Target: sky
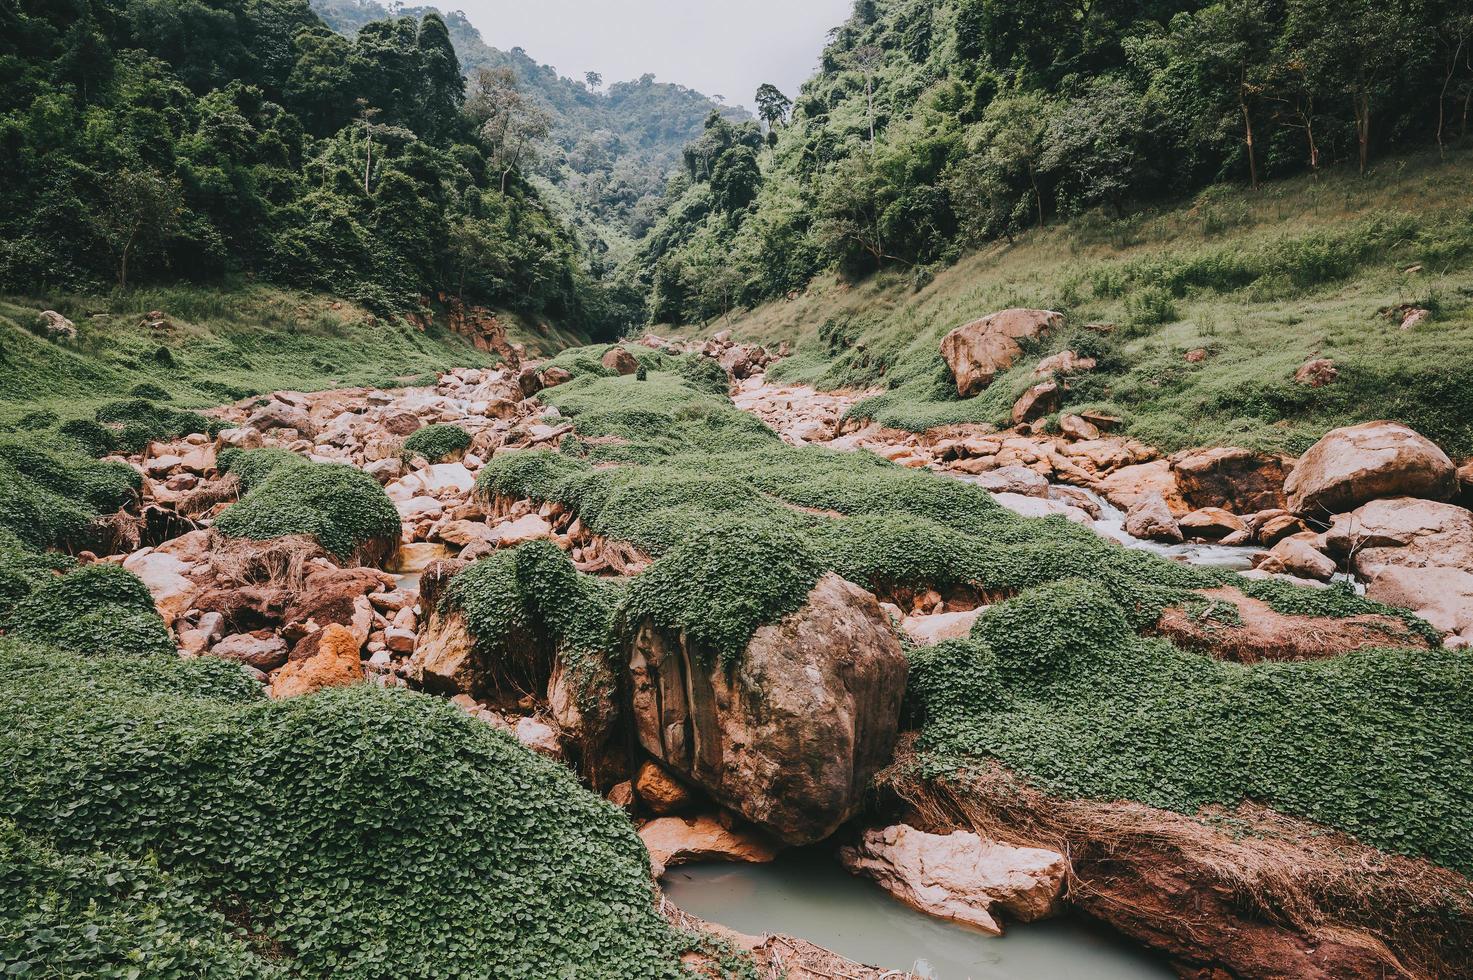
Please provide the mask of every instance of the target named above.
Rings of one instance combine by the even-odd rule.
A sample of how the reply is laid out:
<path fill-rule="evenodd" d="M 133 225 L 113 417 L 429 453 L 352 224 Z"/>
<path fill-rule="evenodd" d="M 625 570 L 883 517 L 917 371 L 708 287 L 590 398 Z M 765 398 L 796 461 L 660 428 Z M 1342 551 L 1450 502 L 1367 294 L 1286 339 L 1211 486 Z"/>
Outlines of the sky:
<path fill-rule="evenodd" d="M 606 84 L 653 73 L 657 80 L 685 85 L 708 95 L 723 95 L 728 103 L 753 107 L 753 95 L 760 84 L 771 81 L 791 98 L 815 70 L 829 30 L 848 18 L 853 0 L 459 0 L 435 5 L 463 10 L 488 44 L 504 49 L 520 46 L 539 63 L 552 65 L 563 75 L 580 80 L 589 69 L 602 73 Z"/>

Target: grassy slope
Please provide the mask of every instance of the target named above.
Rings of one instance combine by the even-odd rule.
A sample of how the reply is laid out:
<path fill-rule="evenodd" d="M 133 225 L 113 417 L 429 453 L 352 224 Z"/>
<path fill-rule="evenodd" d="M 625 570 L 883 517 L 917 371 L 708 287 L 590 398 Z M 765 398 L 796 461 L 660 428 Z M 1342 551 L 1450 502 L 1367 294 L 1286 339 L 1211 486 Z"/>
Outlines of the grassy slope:
<path fill-rule="evenodd" d="M 90 416 L 98 404 L 124 395 L 135 385 L 145 381 L 163 387 L 181 406 L 200 406 L 279 389 L 314 389 L 367 384 L 386 386 L 450 367 L 487 365 L 494 359 L 440 326 L 422 333 L 402 321 L 376 320 L 357 307 L 322 296 L 249 285 L 235 290 L 189 287 L 135 290 L 120 296 L 0 297 L 0 425 L 34 409 L 51 409 L 63 418 Z M 511 340 L 525 343 L 531 352 L 550 353 L 587 340 L 566 331 L 505 314 Z M 61 346 L 29 331 L 41 309 L 56 309 L 72 320 L 80 331 L 77 343 Z M 172 326 L 161 333 L 142 325 L 145 312 L 165 311 Z"/>
<path fill-rule="evenodd" d="M 1040 306 L 1065 311 L 1073 325 L 1104 321 L 1118 325 L 1110 340 L 1080 339 L 1112 356 L 1102 372 L 1075 387 L 1072 408 L 1095 406 L 1123 414 L 1135 436 L 1167 449 L 1220 443 L 1299 453 L 1326 429 L 1352 421 L 1388 416 L 1408 420 L 1458 455 L 1473 453 L 1473 410 L 1466 381 L 1473 376 L 1473 151 L 1463 150 L 1440 162 L 1434 154 L 1382 162 L 1365 178 L 1346 172 L 1280 182 L 1255 192 L 1215 187 L 1189 204 L 1112 221 L 1098 216 L 1030 233 L 1011 247 L 998 245 L 968 257 L 917 291 L 912 273 L 882 275 L 852 286 L 824 279 L 793 300 L 771 303 L 726 322 L 742 340 L 797 340 L 798 353 L 776 376 L 832 387 L 877 384 L 894 390 L 869 408 L 883 422 L 910 428 L 967 420 L 1003 423 L 1013 398 L 1030 383 L 1031 357 L 971 402 L 956 402 L 937 349 L 941 336 L 964 322 L 1008 306 Z M 1337 360 L 1341 381 L 1317 392 L 1291 383 L 1293 371 L 1319 355 Z M 1430 305 L 1437 314 L 1431 323 L 1405 333 L 1377 311 L 1406 303 Z M 1034 352 L 1040 356 L 1068 345 L 1079 330 L 1075 325 Z M 1212 352 L 1202 364 L 1186 364 L 1183 353 L 1201 346 Z"/>

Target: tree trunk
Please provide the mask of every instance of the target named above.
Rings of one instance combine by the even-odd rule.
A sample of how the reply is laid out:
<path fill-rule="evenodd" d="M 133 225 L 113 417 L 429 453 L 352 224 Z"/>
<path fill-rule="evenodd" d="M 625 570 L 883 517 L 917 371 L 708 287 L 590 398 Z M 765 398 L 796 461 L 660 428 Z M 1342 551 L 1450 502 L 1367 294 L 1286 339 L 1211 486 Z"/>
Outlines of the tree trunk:
<path fill-rule="evenodd" d="M 1369 148 L 1370 116 L 1369 93 L 1362 91 L 1355 96 L 1354 104 L 1359 156 L 1359 172 L 1363 175 L 1366 171 L 1368 162 Z"/>
<path fill-rule="evenodd" d="M 370 193 L 370 178 L 372 155 L 372 150 L 371 133 L 366 133 L 367 153 L 365 166 L 364 187 L 364 192 L 366 196 Z"/>
<path fill-rule="evenodd" d="M 1243 114 L 1245 129 L 1245 137 L 1250 173 L 1250 188 L 1257 191 L 1259 185 L 1256 164 L 1254 137 L 1251 121 L 1251 115 L 1245 99 L 1240 97 L 1240 105 Z"/>
<path fill-rule="evenodd" d="M 1436 136 L 1440 157 L 1445 158 L 1444 132 L 1445 124 L 1445 107 L 1448 89 L 1457 69 L 1457 61 L 1465 42 L 1461 37 L 1448 64 L 1438 102 L 1438 118 Z"/>
<path fill-rule="evenodd" d="M 1039 186 L 1036 179 L 1036 174 L 1032 161 L 1028 160 L 1026 164 L 1030 182 L 1034 190 L 1038 209 L 1038 227 L 1042 229 L 1045 225 L 1044 205 Z"/>

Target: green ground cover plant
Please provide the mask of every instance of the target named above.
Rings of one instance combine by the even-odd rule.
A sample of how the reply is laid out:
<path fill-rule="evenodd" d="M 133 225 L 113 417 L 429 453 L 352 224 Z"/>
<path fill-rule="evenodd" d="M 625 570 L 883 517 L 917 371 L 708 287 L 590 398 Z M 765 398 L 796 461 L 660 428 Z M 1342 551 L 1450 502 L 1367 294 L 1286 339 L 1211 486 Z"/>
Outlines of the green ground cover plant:
<path fill-rule="evenodd" d="M 314 463 L 281 449 L 222 451 L 218 464 L 222 472 L 238 475 L 244 495 L 221 515 L 214 528 L 226 536 L 262 540 L 298 534 L 311 536 L 342 561 L 369 552 L 383 557 L 396 550 L 401 528 L 399 514 L 381 486 L 364 472 L 348 465 Z"/>
<path fill-rule="evenodd" d="M 1287 614 L 1339 617 L 1373 612 L 1400 616 L 1430 642 L 1438 633 L 1409 613 L 1365 600 L 1344 587 L 1312 591 L 1280 582 L 1252 582 L 1225 570 L 1188 566 L 1123 548 L 1065 520 L 1016 517 L 974 485 L 900 467 L 873 454 L 789 446 L 725 399 L 701 390 L 676 372 L 652 371 L 645 381 L 591 372 L 541 394 L 576 427 L 559 448 L 497 455 L 478 476 L 478 493 L 563 503 L 596 533 L 636 544 L 657 560 L 632 581 L 614 609 L 612 649 L 634 624 L 647 619 L 691 637 L 701 649 L 733 662 L 756 629 L 797 609 L 820 573 L 830 570 L 880 593 L 966 585 L 1001 603 L 979 621 L 972 640 L 915 652 L 915 706 L 926 720 L 922 738 L 938 770 L 994 757 L 1053 793 L 1132 800 L 1190 813 L 1207 804 L 1253 799 L 1347 831 L 1374 845 L 1465 869 L 1472 862 L 1466 819 L 1473 781 L 1458 769 L 1456 744 L 1468 735 L 1466 722 L 1449 720 L 1473 704 L 1473 662 L 1464 654 L 1425 649 L 1351 654 L 1316 663 L 1237 666 L 1145 636 L 1167 606 L 1209 609 L 1208 589 L 1231 585 Z M 487 580 L 511 575 L 483 561 Z"/>
<path fill-rule="evenodd" d="M 51 645 L 85 655 L 122 654 L 137 656 L 174 654 L 177 646 L 157 613 L 149 590 L 136 575 L 112 563 L 94 563 L 56 577 L 33 582 L 36 588 L 0 617 L 7 635 L 20 641 Z"/>
<path fill-rule="evenodd" d="M 418 455 L 424 457 L 430 464 L 438 464 L 463 455 L 471 443 L 471 436 L 463 429 L 455 425 L 442 424 L 426 426 L 414 432 L 404 441 L 403 452 L 406 458 Z"/>
<path fill-rule="evenodd" d="M 1070 797 L 1128 799 L 1189 814 L 1206 805 L 1252 800 L 1337 828 L 1390 852 L 1422 857 L 1466 873 L 1473 869 L 1473 784 L 1462 749 L 1472 737 L 1473 665 L 1465 652 L 1435 650 L 1362 650 L 1319 661 L 1242 665 L 1186 653 L 1162 640 L 1143 638 L 1130 628 L 1126 611 L 1092 582 L 1068 579 L 1032 589 L 987 611 L 967 639 L 911 650 L 910 700 L 925 720 L 920 740 L 927 772 L 953 772 L 985 757 L 999 760 L 1047 792 Z"/>
<path fill-rule="evenodd" d="M 270 975 L 260 961 L 286 975 L 320 977 L 671 977 L 686 976 L 678 957 L 693 944 L 657 916 L 645 850 L 624 815 L 578 785 L 572 773 L 439 699 L 367 685 L 281 702 L 268 701 L 234 664 L 205 659 L 80 657 L 0 639 L 0 757 L 7 759 L 7 778 L 0 782 L 0 810 L 26 840 L 0 833 L 3 846 L 20 849 L 30 867 L 0 901 L 0 938 L 20 935 L 37 971 L 65 974 L 69 955 L 89 968 L 107 966 L 110 943 L 126 937 L 140 945 L 139 976 L 219 966 L 219 975 Z M 95 907 L 98 930 L 81 944 L 42 943 L 36 928 L 64 938 L 69 910 L 104 888 Z M 75 872 L 63 888 L 38 894 L 61 867 Z M 221 915 L 250 928 L 244 936 L 221 924 Z M 178 931 L 187 926 L 191 945 L 181 950 Z"/>
<path fill-rule="evenodd" d="M 0 435 L 0 526 L 33 548 L 76 546 L 83 538 L 91 522 L 134 501 L 142 482 L 137 472 L 122 463 L 97 461 L 82 451 L 83 446 L 73 438 L 49 431 Z"/>

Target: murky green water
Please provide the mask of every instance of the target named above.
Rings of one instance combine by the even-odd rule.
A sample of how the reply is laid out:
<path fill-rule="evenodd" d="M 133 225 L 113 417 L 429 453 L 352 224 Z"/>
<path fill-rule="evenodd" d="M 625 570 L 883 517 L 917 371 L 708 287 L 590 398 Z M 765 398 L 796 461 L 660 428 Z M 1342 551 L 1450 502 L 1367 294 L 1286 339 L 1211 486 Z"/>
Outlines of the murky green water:
<path fill-rule="evenodd" d="M 924 915 L 901 904 L 871 882 L 851 876 L 821 852 L 785 856 L 771 865 L 713 864 L 672 868 L 662 881 L 667 895 L 676 905 L 697 916 L 747 934 L 782 933 L 806 939 L 856 961 L 889 969 L 912 969 L 917 976 L 942 980 L 1127 980 L 1175 977 L 1164 964 L 1103 930 L 1070 918 L 1007 926 L 1006 936 L 994 937 Z"/>

